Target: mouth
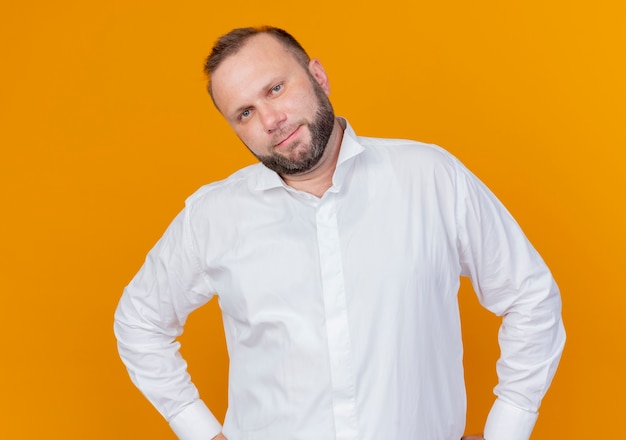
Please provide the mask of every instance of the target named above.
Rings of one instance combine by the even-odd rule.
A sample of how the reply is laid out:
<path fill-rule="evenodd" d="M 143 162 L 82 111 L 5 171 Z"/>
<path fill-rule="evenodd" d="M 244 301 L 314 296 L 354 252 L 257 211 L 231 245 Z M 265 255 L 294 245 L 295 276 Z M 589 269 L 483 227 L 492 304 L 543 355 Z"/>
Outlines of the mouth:
<path fill-rule="evenodd" d="M 288 145 L 296 138 L 300 130 L 301 126 L 298 126 L 285 137 L 277 143 L 276 143 L 274 147 L 279 149 Z"/>

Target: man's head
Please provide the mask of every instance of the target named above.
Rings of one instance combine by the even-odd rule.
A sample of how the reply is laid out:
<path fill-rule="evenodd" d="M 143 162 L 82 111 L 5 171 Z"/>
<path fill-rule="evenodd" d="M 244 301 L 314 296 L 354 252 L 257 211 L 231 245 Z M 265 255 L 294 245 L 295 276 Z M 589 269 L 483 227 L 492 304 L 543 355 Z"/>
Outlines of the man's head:
<path fill-rule="evenodd" d="M 327 75 L 318 60 L 311 60 L 298 42 L 285 31 L 271 27 L 235 29 L 218 40 L 205 64 L 205 71 L 209 76 L 209 91 L 216 106 L 239 137 L 255 156 L 267 166 L 282 175 L 293 175 L 305 173 L 315 167 L 323 155 L 335 123 L 333 110 L 327 96 L 329 89 Z"/>

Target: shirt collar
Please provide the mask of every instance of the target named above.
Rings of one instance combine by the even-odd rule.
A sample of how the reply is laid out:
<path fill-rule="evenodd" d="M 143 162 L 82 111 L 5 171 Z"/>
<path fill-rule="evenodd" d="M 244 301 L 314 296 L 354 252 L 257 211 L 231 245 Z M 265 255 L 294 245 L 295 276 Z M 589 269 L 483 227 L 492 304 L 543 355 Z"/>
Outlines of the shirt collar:
<path fill-rule="evenodd" d="M 344 117 L 338 117 L 339 123 L 344 129 L 340 150 L 334 175 L 333 176 L 333 187 L 340 187 L 344 174 L 343 170 L 350 159 L 360 154 L 365 149 L 358 141 L 358 137 L 349 123 Z M 269 169 L 262 164 L 258 164 L 258 172 L 255 180 L 252 184 L 253 189 L 260 191 L 268 190 L 279 187 L 288 187 L 277 173 Z"/>

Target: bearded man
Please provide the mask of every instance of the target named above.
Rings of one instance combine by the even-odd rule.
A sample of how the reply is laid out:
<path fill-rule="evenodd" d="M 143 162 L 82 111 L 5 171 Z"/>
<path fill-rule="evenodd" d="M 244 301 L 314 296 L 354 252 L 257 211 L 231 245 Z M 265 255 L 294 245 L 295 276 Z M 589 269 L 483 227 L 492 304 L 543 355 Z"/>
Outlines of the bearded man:
<path fill-rule="evenodd" d="M 148 256 L 144 265 L 125 290 L 116 311 L 115 328 L 120 353 L 133 381 L 162 414 L 182 440 L 459 440 L 464 434 L 466 408 L 460 319 L 457 298 L 460 276 L 470 277 L 482 305 L 502 318 L 496 398 L 485 424 L 484 435 L 464 438 L 496 440 L 527 440 L 533 428 L 540 402 L 554 375 L 565 342 L 559 291 L 547 267 L 508 212 L 490 191 L 456 159 L 441 148 L 413 141 L 358 137 L 346 119 L 334 116 L 328 77 L 319 59 L 311 59 L 292 35 L 275 27 L 235 29 L 218 40 L 205 64 L 212 101 L 240 139 L 260 162 L 195 192 Z M 230 359 L 229 404 L 223 426 L 204 404 L 190 378 L 176 341 L 189 314 L 215 296 L 219 297 Z"/>

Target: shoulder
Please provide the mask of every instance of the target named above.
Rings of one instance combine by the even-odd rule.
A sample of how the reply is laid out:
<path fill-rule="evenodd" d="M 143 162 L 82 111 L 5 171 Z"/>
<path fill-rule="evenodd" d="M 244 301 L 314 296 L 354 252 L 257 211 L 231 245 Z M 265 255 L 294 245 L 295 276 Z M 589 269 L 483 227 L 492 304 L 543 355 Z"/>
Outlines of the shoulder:
<path fill-rule="evenodd" d="M 185 203 L 188 209 L 199 205 L 204 205 L 208 202 L 212 203 L 216 203 L 222 200 L 232 200 L 249 194 L 251 187 L 264 169 L 261 164 L 253 164 L 239 170 L 224 179 L 204 185 L 197 190 L 187 198 Z"/>
<path fill-rule="evenodd" d="M 389 160 L 395 166 L 413 168 L 448 168 L 453 171 L 459 164 L 459 161 L 449 152 L 443 148 L 435 144 L 405 139 L 362 137 L 358 137 L 359 142 L 369 154 Z"/>

